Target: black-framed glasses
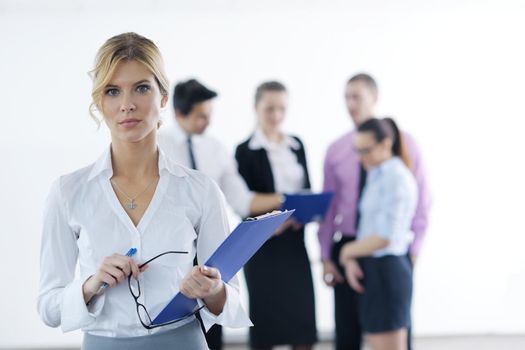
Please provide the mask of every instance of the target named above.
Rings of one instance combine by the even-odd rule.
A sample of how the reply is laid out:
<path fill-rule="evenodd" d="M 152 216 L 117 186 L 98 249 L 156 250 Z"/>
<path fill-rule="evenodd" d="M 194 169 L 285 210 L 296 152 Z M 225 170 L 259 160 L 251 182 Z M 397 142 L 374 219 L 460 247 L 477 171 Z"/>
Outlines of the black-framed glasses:
<path fill-rule="evenodd" d="M 376 143 L 373 145 L 368 147 L 362 148 L 360 148 L 354 147 L 354 151 L 357 153 L 361 156 L 366 156 L 370 154 L 374 149 L 376 146 L 377 148 L 378 143 Z"/>
<path fill-rule="evenodd" d="M 132 276 L 131 273 L 128 277 L 128 285 L 130 292 L 134 299 L 136 305 L 136 309 L 139 320 L 143 327 L 147 329 L 152 329 L 176 323 L 184 320 L 194 315 L 205 306 L 198 306 L 189 314 L 183 317 L 172 320 L 164 323 L 152 325 L 152 320 L 144 304 L 140 303 L 138 300 L 141 295 L 140 282 L 136 279 L 136 291 L 132 286 L 131 280 Z M 158 258 L 168 254 L 188 254 L 188 251 L 167 251 L 156 256 L 148 260 L 139 266 L 139 269 L 146 265 Z"/>

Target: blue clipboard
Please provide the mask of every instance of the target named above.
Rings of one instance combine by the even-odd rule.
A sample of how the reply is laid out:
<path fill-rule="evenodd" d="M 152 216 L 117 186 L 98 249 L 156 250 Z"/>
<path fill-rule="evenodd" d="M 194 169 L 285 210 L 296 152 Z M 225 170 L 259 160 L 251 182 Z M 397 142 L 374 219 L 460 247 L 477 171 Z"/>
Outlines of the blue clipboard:
<path fill-rule="evenodd" d="M 206 262 L 205 265 L 219 269 L 223 281 L 228 282 L 248 261 L 272 235 L 281 224 L 293 214 L 294 210 L 267 214 L 254 218 L 250 218 L 240 223 L 216 250 Z M 151 325 L 163 324 L 186 316 L 194 312 L 198 305 L 197 300 L 188 298 L 179 292 L 174 297 L 154 319 Z"/>
<path fill-rule="evenodd" d="M 285 201 L 282 206 L 281 210 L 295 209 L 293 216 L 295 220 L 302 224 L 306 224 L 313 221 L 320 221 L 324 216 L 330 204 L 333 197 L 333 192 L 322 192 L 324 193 L 313 194 L 309 193 L 301 194 L 285 194 Z"/>

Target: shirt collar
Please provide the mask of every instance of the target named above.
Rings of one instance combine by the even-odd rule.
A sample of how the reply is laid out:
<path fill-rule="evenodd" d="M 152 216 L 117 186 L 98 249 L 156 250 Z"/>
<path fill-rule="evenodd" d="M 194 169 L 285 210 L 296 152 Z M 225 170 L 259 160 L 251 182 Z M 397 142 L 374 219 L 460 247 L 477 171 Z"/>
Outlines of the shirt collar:
<path fill-rule="evenodd" d="M 178 122 L 176 119 L 173 124 L 173 127 L 171 128 L 167 131 L 169 135 L 175 139 L 177 143 L 181 144 L 182 143 L 186 143 L 190 137 L 193 143 L 196 144 L 200 143 L 204 136 L 204 134 L 193 134 L 191 135 L 187 133 L 186 132 Z"/>
<path fill-rule="evenodd" d="M 393 167 L 395 167 L 398 163 L 403 161 L 399 158 L 400 157 L 395 156 L 370 169 L 370 176 L 373 177 L 377 176 L 382 173 L 388 171 Z"/>
<path fill-rule="evenodd" d="M 182 166 L 177 165 L 175 162 L 171 161 L 160 148 L 158 148 L 159 154 L 159 159 L 158 163 L 159 169 L 159 174 L 161 174 L 163 170 L 166 170 L 173 175 L 180 177 L 185 177 L 189 175 L 184 171 Z"/>
<path fill-rule="evenodd" d="M 177 140 L 183 141 L 185 142 L 188 138 L 189 137 L 193 135 L 188 135 L 184 129 L 181 126 L 177 120 L 175 120 L 173 124 L 173 129 L 171 130 L 170 131 Z"/>
<path fill-rule="evenodd" d="M 94 164 L 89 175 L 88 180 L 89 181 L 96 177 L 100 175 L 105 175 L 106 178 L 112 178 L 113 172 L 111 157 L 111 144 L 103 153 L 99 158 Z M 165 153 L 158 147 L 159 157 L 158 161 L 159 173 L 160 175 L 165 170 L 174 175 L 180 177 L 184 177 L 188 175 L 182 168 L 166 157 Z"/>
<path fill-rule="evenodd" d="M 270 142 L 260 128 L 256 128 L 256 129 L 250 140 L 248 147 L 252 150 L 264 149 L 266 150 L 273 149 L 277 146 L 284 146 L 296 150 L 300 150 L 300 145 L 298 141 L 293 138 L 287 135 L 283 134 L 283 140 L 278 144 Z"/>
<path fill-rule="evenodd" d="M 111 159 L 111 146 L 109 146 L 98 159 L 94 164 L 89 175 L 88 180 L 89 181 L 98 176 L 102 174 L 105 174 L 107 178 L 111 178 L 113 174 L 112 164 Z"/>

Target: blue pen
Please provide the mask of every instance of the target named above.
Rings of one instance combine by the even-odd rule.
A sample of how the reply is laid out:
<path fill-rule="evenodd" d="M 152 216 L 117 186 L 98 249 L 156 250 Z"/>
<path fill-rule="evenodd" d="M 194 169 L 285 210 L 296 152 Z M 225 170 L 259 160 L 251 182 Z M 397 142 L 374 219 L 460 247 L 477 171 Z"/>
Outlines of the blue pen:
<path fill-rule="evenodd" d="M 126 254 L 126 256 L 131 257 L 137 252 L 137 249 L 135 248 L 130 248 Z M 109 286 L 105 281 L 96 293 L 98 295 Z"/>

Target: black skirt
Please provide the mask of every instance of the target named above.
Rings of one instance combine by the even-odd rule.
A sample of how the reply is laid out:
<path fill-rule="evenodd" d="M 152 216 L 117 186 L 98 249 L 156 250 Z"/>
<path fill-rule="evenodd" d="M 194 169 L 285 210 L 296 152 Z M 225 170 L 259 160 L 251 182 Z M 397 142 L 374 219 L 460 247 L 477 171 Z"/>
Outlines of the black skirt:
<path fill-rule="evenodd" d="M 266 347 L 283 344 L 289 344 L 298 345 L 315 343 L 317 339 L 316 329 L 314 293 L 310 264 L 304 243 L 304 229 L 297 231 L 290 229 L 279 236 L 271 238 L 250 260 L 244 267 L 244 272 L 249 293 L 250 318 L 254 324 L 250 329 L 250 346 L 255 347 Z"/>
<path fill-rule="evenodd" d="M 408 256 L 391 256 L 377 257 L 370 257 L 358 259 L 364 274 L 364 284 L 365 292 L 359 295 L 359 312 L 361 325 L 364 333 L 373 333 L 393 331 L 403 328 L 409 328 L 411 323 L 412 277 L 412 267 L 410 262 Z"/>

